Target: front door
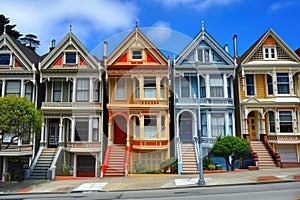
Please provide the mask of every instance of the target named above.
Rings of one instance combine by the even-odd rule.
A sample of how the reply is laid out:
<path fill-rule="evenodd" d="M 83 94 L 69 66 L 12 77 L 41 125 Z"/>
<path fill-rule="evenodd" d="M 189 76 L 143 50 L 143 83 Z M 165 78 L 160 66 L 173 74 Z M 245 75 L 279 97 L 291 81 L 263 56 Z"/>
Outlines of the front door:
<path fill-rule="evenodd" d="M 51 148 L 56 148 L 58 147 L 59 133 L 59 124 L 57 123 L 51 123 L 49 127 L 49 132 L 48 143 L 48 147 Z"/>
<path fill-rule="evenodd" d="M 124 117 L 118 116 L 114 118 L 114 144 L 118 144 L 125 145 L 126 143 L 127 134 L 126 133 L 126 121 Z"/>
<path fill-rule="evenodd" d="M 187 112 L 184 112 L 180 114 L 179 123 L 179 132 L 180 140 L 184 143 L 192 143 L 193 141 L 193 131 L 192 116 L 191 114 Z"/>
<path fill-rule="evenodd" d="M 253 115 L 253 117 L 248 117 L 248 134 L 250 135 L 250 139 L 257 139 L 257 128 L 256 119 Z"/>

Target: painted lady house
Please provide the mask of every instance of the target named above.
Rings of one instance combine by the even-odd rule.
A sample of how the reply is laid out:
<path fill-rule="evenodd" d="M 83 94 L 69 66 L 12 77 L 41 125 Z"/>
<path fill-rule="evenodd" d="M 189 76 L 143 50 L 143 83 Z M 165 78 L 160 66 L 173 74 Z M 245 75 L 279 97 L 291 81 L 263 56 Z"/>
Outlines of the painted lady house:
<path fill-rule="evenodd" d="M 14 95 L 18 97 L 27 97 L 31 102 L 36 103 L 37 97 L 37 79 L 38 74 L 36 69 L 39 61 L 39 56 L 33 51 L 29 49 L 8 34 L 4 29 L 4 33 L 0 36 L 0 95 L 1 97 Z M 11 139 L 17 134 L 13 132 L 1 135 L 2 138 L 0 142 L 2 141 L 0 152 L 0 173 L 2 176 L 2 181 L 11 180 L 22 180 L 24 177 L 24 171 L 31 163 L 35 153 L 35 134 L 28 130 L 20 137 L 11 144 Z"/>
<path fill-rule="evenodd" d="M 174 69 L 174 84 L 173 84 L 175 96 L 175 112 L 174 116 L 176 141 L 176 151 L 178 162 L 178 173 L 198 173 L 199 143 L 200 137 L 203 147 L 203 155 L 207 155 L 210 151 L 216 138 L 220 136 L 230 135 L 235 136 L 235 129 L 234 125 L 235 121 L 233 83 L 236 65 L 233 59 L 228 52 L 228 46 L 222 47 L 204 28 L 204 22 L 202 22 L 202 29 L 190 43 L 184 49 L 175 60 Z M 215 157 L 214 161 L 225 166 L 224 161 L 218 160 Z"/>
<path fill-rule="evenodd" d="M 141 165 L 150 170 L 159 168 L 162 161 L 169 158 L 170 154 L 169 127 L 169 70 L 169 61 L 151 42 L 141 31 L 137 26 L 120 44 L 109 56 L 106 62 L 108 92 L 108 97 L 109 101 L 107 105 L 109 119 L 108 120 L 108 127 L 106 155 L 103 166 L 103 176 L 123 176 L 128 174 L 138 172 L 134 166 Z"/>
<path fill-rule="evenodd" d="M 300 59 L 290 47 L 271 29 L 261 36 L 239 59 L 239 65 L 237 69 L 236 84 L 237 88 L 236 92 L 238 95 L 236 100 L 237 104 L 237 116 L 236 120 L 238 136 L 248 138 L 251 142 L 252 151 L 258 154 L 258 167 L 263 168 L 280 167 L 280 159 L 281 157 L 282 167 L 292 166 L 290 164 L 299 162 L 299 158 L 300 150 L 299 145 L 300 141 L 299 122 L 300 70 Z M 269 151 L 260 151 L 266 147 Z"/>
<path fill-rule="evenodd" d="M 102 142 L 101 144 L 103 132 L 102 125 L 103 110 L 102 97 L 103 83 L 102 79 L 103 69 L 101 62 L 96 58 L 90 54 L 72 32 L 71 27 L 69 32 L 56 47 L 53 39 L 52 46 L 49 53 L 43 56 L 42 60 L 39 64 L 41 88 L 43 99 L 41 107 L 42 115 L 42 130 L 39 150 L 33 163 L 30 168 L 30 178 L 35 179 L 53 179 L 56 175 L 64 173 L 70 174 L 78 177 L 82 176 L 99 177 L 102 160 Z"/>

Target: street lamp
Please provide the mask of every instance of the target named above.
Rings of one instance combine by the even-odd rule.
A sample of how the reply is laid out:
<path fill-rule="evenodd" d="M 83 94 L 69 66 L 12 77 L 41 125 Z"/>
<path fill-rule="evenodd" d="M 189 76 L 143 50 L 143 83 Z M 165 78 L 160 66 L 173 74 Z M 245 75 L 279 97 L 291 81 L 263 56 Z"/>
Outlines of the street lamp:
<path fill-rule="evenodd" d="M 200 185 L 205 185 L 205 182 L 203 172 L 203 161 L 202 144 L 202 138 L 200 122 L 200 116 L 201 118 L 200 111 L 200 83 L 198 69 L 198 63 L 196 63 L 196 67 L 195 65 L 197 75 L 197 79 L 198 91 L 197 90 L 198 96 L 197 100 L 198 112 L 198 138 L 199 156 L 198 168 L 199 174 L 199 179 L 197 184 Z"/>

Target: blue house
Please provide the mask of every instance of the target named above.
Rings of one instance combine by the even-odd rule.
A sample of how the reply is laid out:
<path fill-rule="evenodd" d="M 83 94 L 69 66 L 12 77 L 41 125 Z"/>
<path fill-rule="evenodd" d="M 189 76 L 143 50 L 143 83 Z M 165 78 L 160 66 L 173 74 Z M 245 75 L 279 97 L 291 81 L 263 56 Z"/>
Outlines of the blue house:
<path fill-rule="evenodd" d="M 204 24 L 202 21 L 202 29 L 198 34 L 175 59 L 174 64 L 174 94 L 175 98 L 174 106 L 175 112 L 174 114 L 176 146 L 176 153 L 179 165 L 179 174 L 184 173 L 198 173 L 197 164 L 199 160 L 199 146 L 201 146 L 203 156 L 209 154 L 214 142 L 218 136 L 223 136 L 230 135 L 235 136 L 234 95 L 233 81 L 235 74 L 236 65 L 234 60 L 228 52 L 228 45 L 222 46 L 215 41 L 204 28 Z M 226 165 L 223 159 L 212 159 L 219 164 Z M 199 144 L 201 138 L 201 145 Z"/>

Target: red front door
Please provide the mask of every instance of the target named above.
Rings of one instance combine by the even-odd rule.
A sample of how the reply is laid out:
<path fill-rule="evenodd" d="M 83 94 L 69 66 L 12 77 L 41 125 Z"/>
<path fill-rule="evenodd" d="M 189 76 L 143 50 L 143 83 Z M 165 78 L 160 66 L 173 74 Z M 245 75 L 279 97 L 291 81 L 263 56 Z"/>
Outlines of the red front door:
<path fill-rule="evenodd" d="M 117 116 L 116 118 L 115 116 L 114 123 L 114 144 L 120 144 L 125 145 L 126 143 L 126 136 L 127 138 L 126 129 L 126 121 L 124 117 Z"/>

